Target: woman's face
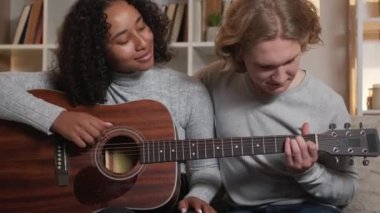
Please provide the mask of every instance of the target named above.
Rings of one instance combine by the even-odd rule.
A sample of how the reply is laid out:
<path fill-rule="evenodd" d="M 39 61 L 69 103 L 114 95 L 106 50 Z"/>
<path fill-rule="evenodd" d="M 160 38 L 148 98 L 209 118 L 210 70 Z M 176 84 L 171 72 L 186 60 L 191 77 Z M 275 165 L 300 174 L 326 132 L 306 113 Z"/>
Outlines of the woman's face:
<path fill-rule="evenodd" d="M 113 1 L 105 11 L 107 17 L 107 21 L 110 25 L 108 43 L 107 47 L 108 51 L 108 57 L 107 59 L 109 63 L 115 71 L 120 72 L 146 71 L 152 67 L 154 63 L 154 53 L 153 34 L 150 29 L 145 23 L 140 13 L 135 8 L 124 1 Z"/>
<path fill-rule="evenodd" d="M 269 95 L 276 95 L 286 91 L 292 84 L 298 73 L 301 53 L 301 47 L 298 41 L 279 38 L 273 39 L 275 40 L 264 41 L 247 50 L 242 52 L 242 58 L 252 82 L 260 92 Z"/>

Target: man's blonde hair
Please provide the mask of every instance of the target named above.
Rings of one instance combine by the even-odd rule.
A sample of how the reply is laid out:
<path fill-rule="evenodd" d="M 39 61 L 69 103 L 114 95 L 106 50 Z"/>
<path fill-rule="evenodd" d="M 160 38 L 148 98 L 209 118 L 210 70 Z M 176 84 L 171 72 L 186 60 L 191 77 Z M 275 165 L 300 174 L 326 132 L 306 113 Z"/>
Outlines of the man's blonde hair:
<path fill-rule="evenodd" d="M 219 32 L 216 37 L 215 44 L 217 54 L 225 60 L 225 69 L 231 69 L 240 72 L 245 72 L 246 70 L 241 58 L 241 54 L 243 51 L 253 47 L 257 44 L 262 41 L 272 40 L 278 37 L 286 39 L 295 40 L 299 42 L 301 46 L 301 50 L 305 51 L 309 49 L 311 45 L 321 43 L 320 35 L 321 31 L 317 9 L 309 0 L 235 0 L 231 5 L 224 19 Z"/>

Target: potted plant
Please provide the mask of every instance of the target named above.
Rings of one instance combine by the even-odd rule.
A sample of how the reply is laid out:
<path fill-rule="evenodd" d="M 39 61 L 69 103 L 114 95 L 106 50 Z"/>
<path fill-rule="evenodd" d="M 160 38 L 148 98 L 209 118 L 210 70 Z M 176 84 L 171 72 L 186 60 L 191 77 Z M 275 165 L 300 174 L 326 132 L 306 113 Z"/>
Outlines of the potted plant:
<path fill-rule="evenodd" d="M 218 12 L 212 12 L 208 18 L 207 26 L 206 39 L 208 41 L 214 41 L 215 36 L 218 31 L 222 21 L 222 17 L 221 14 L 217 13 Z"/>

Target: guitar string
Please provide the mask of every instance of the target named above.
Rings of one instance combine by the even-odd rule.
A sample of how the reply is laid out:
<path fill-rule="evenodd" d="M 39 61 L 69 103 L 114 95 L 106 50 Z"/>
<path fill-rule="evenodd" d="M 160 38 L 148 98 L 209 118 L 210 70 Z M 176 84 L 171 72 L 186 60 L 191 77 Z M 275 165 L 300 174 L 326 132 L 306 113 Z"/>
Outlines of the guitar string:
<path fill-rule="evenodd" d="M 172 152 L 168 149 L 170 146 L 163 146 L 169 144 L 175 144 L 171 149 L 179 148 L 179 151 L 183 151 L 187 153 L 197 151 L 193 149 L 200 149 L 203 151 L 210 151 L 215 150 L 215 146 L 212 142 L 212 139 L 208 139 L 204 140 L 179 140 L 175 141 L 171 140 L 162 140 L 148 141 L 142 142 L 150 147 L 147 154 L 152 154 L 158 152 Z M 263 148 L 262 144 L 262 139 L 254 138 L 237 138 L 227 139 L 227 138 L 223 141 L 216 142 L 215 140 L 213 141 L 220 145 L 219 146 L 223 145 L 228 147 L 223 147 L 223 151 L 229 152 L 232 154 L 234 150 L 239 152 L 244 152 L 244 155 L 251 155 L 255 154 L 254 152 L 245 154 L 244 150 L 251 149 L 256 152 L 260 149 L 274 150 L 278 145 L 274 145 L 274 141 L 264 141 L 265 145 Z M 106 145 L 106 150 L 112 151 L 117 150 L 121 153 L 129 155 L 134 155 L 138 156 L 141 150 L 138 144 L 124 146 L 125 143 L 112 143 Z M 322 144 L 325 142 L 319 142 L 319 147 L 324 149 L 322 150 L 330 150 L 330 148 L 337 147 L 336 144 L 331 145 L 331 141 L 330 143 Z M 180 147 L 176 145 L 182 142 L 186 142 L 186 146 Z M 233 148 L 234 144 L 232 143 L 238 143 L 237 145 L 241 146 L 242 144 L 243 148 L 239 147 Z M 198 147 L 189 148 L 188 145 L 192 143 Z M 257 147 L 252 147 L 252 142 L 261 145 Z M 280 144 L 281 152 L 283 152 L 283 144 Z M 336 140 L 340 138 L 338 137 L 333 139 Z M 276 137 L 279 139 L 282 137 Z M 285 137 L 281 138 L 285 140 Z M 266 154 L 263 151 L 262 154 Z"/>

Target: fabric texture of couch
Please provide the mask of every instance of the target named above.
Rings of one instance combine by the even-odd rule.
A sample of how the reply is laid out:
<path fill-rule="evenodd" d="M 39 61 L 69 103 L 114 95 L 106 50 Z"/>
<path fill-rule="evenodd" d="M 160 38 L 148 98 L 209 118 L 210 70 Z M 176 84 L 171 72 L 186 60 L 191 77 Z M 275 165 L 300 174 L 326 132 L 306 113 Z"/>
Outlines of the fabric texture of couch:
<path fill-rule="evenodd" d="M 344 213 L 380 213 L 380 157 L 372 158 L 368 158 L 369 162 L 369 166 L 363 166 L 362 162 L 363 158 L 358 157 L 354 159 L 359 172 L 359 187 L 358 192 L 355 197 L 352 203 L 343 210 Z M 352 117 L 352 128 L 358 128 L 361 121 L 364 128 L 376 128 L 379 134 L 380 132 L 380 116 L 370 115 L 366 115 L 364 116 L 360 116 Z"/>

